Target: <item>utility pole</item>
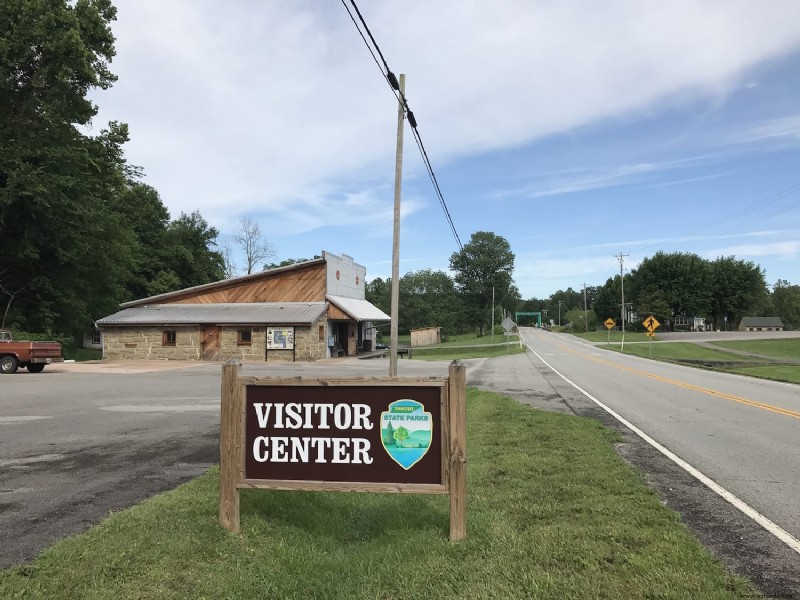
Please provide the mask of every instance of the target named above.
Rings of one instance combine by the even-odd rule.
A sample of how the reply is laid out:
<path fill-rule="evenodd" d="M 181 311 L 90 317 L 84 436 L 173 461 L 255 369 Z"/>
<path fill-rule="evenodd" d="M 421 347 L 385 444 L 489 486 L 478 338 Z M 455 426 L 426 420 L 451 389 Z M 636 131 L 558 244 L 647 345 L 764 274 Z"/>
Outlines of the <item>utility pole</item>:
<path fill-rule="evenodd" d="M 494 330 L 495 308 L 495 288 L 493 285 L 492 292 L 492 304 L 491 327 L 491 342 L 494 343 Z"/>
<path fill-rule="evenodd" d="M 559 311 L 558 312 L 558 322 L 559 328 L 561 325 L 561 307 L 562 301 L 560 300 L 558 300 Z"/>
<path fill-rule="evenodd" d="M 624 349 L 625 323 L 625 312 L 626 314 L 624 295 L 624 281 L 623 264 L 624 258 L 630 255 L 621 253 L 614 256 L 619 259 L 620 263 L 621 287 L 621 311 L 622 333 L 621 351 L 625 350 Z"/>
<path fill-rule="evenodd" d="M 584 289 L 584 299 L 585 321 L 585 332 L 588 332 L 588 317 L 587 296 L 586 284 L 585 282 L 583 283 Z"/>
<path fill-rule="evenodd" d="M 391 302 L 390 356 L 389 377 L 397 377 L 398 345 L 399 293 L 399 253 L 400 219 L 403 146 L 403 139 L 405 112 L 404 102 L 405 80 L 405 74 L 400 74 L 399 79 L 400 97 L 398 107 L 398 115 L 395 180 L 393 238 L 392 267 Z"/>

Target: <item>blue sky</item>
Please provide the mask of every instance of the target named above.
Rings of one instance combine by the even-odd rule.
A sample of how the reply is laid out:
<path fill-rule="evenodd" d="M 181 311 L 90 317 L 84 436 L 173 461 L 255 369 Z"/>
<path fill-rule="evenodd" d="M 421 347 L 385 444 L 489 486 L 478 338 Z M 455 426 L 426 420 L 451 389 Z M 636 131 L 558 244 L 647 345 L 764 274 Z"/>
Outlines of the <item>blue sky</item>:
<path fill-rule="evenodd" d="M 659 250 L 693 252 L 708 258 L 731 255 L 761 264 L 771 285 L 780 278 L 800 284 L 800 1 L 778 1 L 710 0 L 575 2 L 441 0 L 437 2 L 372 0 L 358 4 L 394 73 L 407 75 L 406 93 L 459 236 L 465 244 L 476 230 L 491 231 L 508 239 L 516 256 L 515 281 L 524 298 L 548 296 L 556 290 L 601 284 L 620 270 L 615 254 L 624 253 L 626 271 Z M 390 276 L 397 104 L 340 1 L 246 2 L 119 0 L 116 24 L 117 56 L 111 66 L 120 79 L 112 89 L 92 95 L 101 108 L 93 129 L 112 119 L 130 124 L 128 160 L 144 168 L 145 182 L 155 187 L 174 217 L 198 209 L 226 241 L 243 215 L 256 219 L 281 258 L 310 258 L 323 250 L 350 255 L 367 269 L 368 278 Z M 450 255 L 458 249 L 411 136 L 406 127 L 400 271 L 448 269 Z"/>

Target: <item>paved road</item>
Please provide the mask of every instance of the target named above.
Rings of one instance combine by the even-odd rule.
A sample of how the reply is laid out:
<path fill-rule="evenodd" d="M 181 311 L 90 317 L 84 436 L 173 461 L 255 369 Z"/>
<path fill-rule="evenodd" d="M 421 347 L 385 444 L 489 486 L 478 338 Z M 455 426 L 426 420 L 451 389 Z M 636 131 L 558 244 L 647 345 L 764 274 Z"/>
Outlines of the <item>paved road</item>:
<path fill-rule="evenodd" d="M 605 351 L 576 338 L 525 328 L 522 335 L 533 351 L 512 367 L 488 361 L 472 378 L 485 387 L 492 387 L 533 405 L 600 418 L 615 427 L 614 419 L 600 414 L 597 406 L 553 371 L 560 373 L 794 536 L 800 539 L 800 386 L 779 383 L 670 365 Z M 726 534 L 706 536 L 704 540 L 730 559 L 735 566 L 764 585 L 772 584 L 771 593 L 800 592 L 800 555 L 771 539 L 734 509 L 702 489 L 642 442 L 630 439 L 631 448 L 621 450 L 666 495 L 687 520 L 695 522 L 695 533 L 716 529 Z M 540 374 L 541 378 L 525 376 L 526 370 Z M 678 495 L 672 493 L 680 484 L 683 488 Z"/>

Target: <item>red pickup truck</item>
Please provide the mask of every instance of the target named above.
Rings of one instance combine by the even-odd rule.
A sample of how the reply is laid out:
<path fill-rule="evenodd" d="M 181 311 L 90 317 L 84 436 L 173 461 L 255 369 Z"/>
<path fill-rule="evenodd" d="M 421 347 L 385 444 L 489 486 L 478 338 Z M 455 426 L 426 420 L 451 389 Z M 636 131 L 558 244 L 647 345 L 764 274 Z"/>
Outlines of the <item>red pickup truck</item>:
<path fill-rule="evenodd" d="M 58 342 L 13 341 L 10 331 L 0 330 L 0 374 L 14 374 L 19 367 L 25 367 L 31 373 L 40 373 L 46 365 L 56 362 L 63 362 L 61 347 Z"/>

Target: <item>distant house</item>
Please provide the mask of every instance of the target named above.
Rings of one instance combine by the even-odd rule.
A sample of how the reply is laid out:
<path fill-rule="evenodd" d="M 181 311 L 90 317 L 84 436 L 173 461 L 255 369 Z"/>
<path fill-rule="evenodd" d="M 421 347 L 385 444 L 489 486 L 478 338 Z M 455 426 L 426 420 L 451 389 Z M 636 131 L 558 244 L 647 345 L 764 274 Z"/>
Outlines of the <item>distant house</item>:
<path fill-rule="evenodd" d="M 704 317 L 689 317 L 682 315 L 674 316 L 673 327 L 675 331 L 706 331 L 707 327 L 706 320 Z"/>
<path fill-rule="evenodd" d="M 441 342 L 440 327 L 427 327 L 425 328 L 414 329 L 410 331 L 411 338 L 410 342 L 412 347 L 430 346 L 431 345 L 440 344 Z"/>
<path fill-rule="evenodd" d="M 374 345 L 375 328 L 373 322 L 388 322 L 391 318 L 365 299 L 365 267 L 355 263 L 351 257 L 323 252 L 322 258 L 137 300 L 123 304 L 120 311 L 97 321 L 104 359 L 119 360 L 141 359 L 223 361 L 233 358 L 243 361 L 312 361 L 329 357 L 351 356 Z"/>
<path fill-rule="evenodd" d="M 784 331 L 784 326 L 779 317 L 743 317 L 738 327 L 739 331 Z"/>

